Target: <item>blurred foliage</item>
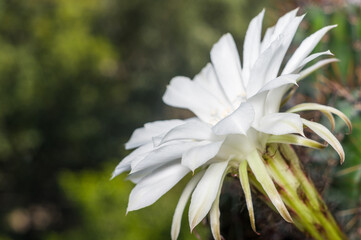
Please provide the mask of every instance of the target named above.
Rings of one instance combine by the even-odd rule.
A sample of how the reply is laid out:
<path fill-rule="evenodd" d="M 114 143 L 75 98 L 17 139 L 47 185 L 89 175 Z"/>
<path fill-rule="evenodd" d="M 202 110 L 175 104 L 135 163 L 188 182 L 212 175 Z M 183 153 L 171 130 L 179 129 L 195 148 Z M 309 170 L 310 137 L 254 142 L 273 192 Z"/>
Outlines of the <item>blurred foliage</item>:
<path fill-rule="evenodd" d="M 108 176 L 109 172 L 115 167 L 111 164 L 102 171 L 83 171 L 79 174 L 72 172 L 63 172 L 60 177 L 60 183 L 71 203 L 74 204 L 81 213 L 81 220 L 82 224 L 74 227 L 62 233 L 51 233 L 45 239 L 52 240 L 69 239 L 86 240 L 105 239 L 139 240 L 154 239 L 169 239 L 172 217 L 177 201 L 182 189 L 179 187 L 172 189 L 171 194 L 167 194 L 166 198 L 161 198 L 156 205 L 139 211 L 129 213 L 125 216 L 127 201 L 132 186 L 124 181 L 125 175 L 110 182 Z M 187 221 L 183 221 L 184 226 L 179 239 L 197 239 L 189 231 Z M 194 230 L 202 236 L 207 235 L 209 230 L 208 227 L 201 225 Z"/>

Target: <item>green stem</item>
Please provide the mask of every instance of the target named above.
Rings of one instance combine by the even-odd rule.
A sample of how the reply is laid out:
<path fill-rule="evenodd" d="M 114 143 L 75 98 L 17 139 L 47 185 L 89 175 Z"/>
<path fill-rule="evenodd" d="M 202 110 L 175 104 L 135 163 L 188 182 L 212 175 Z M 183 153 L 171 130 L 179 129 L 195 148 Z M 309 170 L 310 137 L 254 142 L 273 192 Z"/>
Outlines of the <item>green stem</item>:
<path fill-rule="evenodd" d="M 326 239 L 333 240 L 345 240 L 347 238 L 341 230 L 332 216 L 323 200 L 311 181 L 305 174 L 302 169 L 298 158 L 296 154 L 290 146 L 286 144 L 271 144 L 267 147 L 267 151 L 263 157 L 266 168 L 276 184 L 279 192 L 293 219 L 295 226 L 301 231 L 311 236 L 312 238 L 322 240 Z M 261 186 L 257 181 L 254 176 L 250 175 L 251 184 L 264 196 L 267 204 L 272 205 Z"/>

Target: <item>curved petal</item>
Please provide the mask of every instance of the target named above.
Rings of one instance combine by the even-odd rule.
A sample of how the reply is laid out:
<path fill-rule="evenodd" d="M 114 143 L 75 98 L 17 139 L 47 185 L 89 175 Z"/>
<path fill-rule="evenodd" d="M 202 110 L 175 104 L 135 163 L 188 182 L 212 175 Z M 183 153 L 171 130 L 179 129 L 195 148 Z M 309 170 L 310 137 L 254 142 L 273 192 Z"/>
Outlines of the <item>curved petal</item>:
<path fill-rule="evenodd" d="M 339 110 L 332 107 L 319 104 L 315 103 L 302 103 L 304 104 L 299 104 L 289 109 L 287 112 L 292 112 L 290 113 L 296 112 L 313 110 L 317 110 L 326 113 L 332 113 L 338 116 L 345 122 L 349 129 L 350 134 L 352 130 L 352 126 L 351 122 L 347 116 Z M 334 122 L 334 120 L 332 121 L 331 119 L 331 122 Z"/>
<path fill-rule="evenodd" d="M 231 103 L 235 101 L 240 98 L 244 98 L 246 96 L 245 89 L 241 75 L 242 74 L 241 65 L 236 45 L 233 38 L 231 34 L 227 33 L 221 37 L 221 38 L 213 47 L 210 54 L 211 55 L 211 59 L 220 83 L 228 99 Z"/>
<path fill-rule="evenodd" d="M 183 154 L 182 159 L 182 165 L 186 166 L 192 170 L 194 173 L 194 170 L 201 166 L 209 160 L 216 156 L 223 142 L 224 141 L 219 141 L 217 142 L 213 142 L 206 145 L 201 146 L 193 148 Z"/>
<path fill-rule="evenodd" d="M 209 166 L 204 175 L 198 184 L 192 195 L 191 202 L 189 209 L 189 221 L 191 230 L 193 230 L 196 225 L 206 216 L 210 209 L 216 197 L 221 184 L 222 179 L 224 174 L 225 174 L 228 163 L 228 161 L 224 161 L 222 162 L 214 163 Z"/>
<path fill-rule="evenodd" d="M 189 169 L 177 163 L 173 164 L 167 165 L 160 168 L 155 171 L 149 175 L 143 178 L 133 189 L 130 194 L 127 212 L 137 210 L 148 206 L 152 204 L 156 201 L 167 192 L 186 175 L 189 171 Z"/>
<path fill-rule="evenodd" d="M 245 135 L 247 131 L 251 125 L 254 118 L 255 113 L 252 104 L 245 102 L 240 105 L 234 112 L 217 123 L 213 128 L 214 133 L 218 135 L 237 134 L 241 134 Z"/>
<path fill-rule="evenodd" d="M 303 135 L 303 125 L 300 117 L 298 114 L 286 113 L 272 113 L 274 114 L 269 114 L 262 117 L 260 121 L 259 126 L 256 127 L 256 129 L 262 132 L 269 134 L 278 135 L 282 135 L 292 133 L 298 133 L 302 135 Z"/>
<path fill-rule="evenodd" d="M 336 151 L 339 155 L 341 164 L 343 163 L 345 158 L 345 154 L 341 144 L 340 143 L 334 135 L 325 127 L 321 124 L 314 122 L 309 121 L 305 119 L 302 119 L 303 124 L 307 126 L 308 127 L 319 136 L 328 142 Z"/>
<path fill-rule="evenodd" d="M 205 171 L 202 171 L 193 176 L 184 189 L 179 200 L 174 213 L 172 222 L 171 233 L 171 238 L 172 240 L 176 240 L 178 238 L 180 230 L 181 225 L 182 217 L 186 204 L 187 203 L 189 199 L 191 194 L 201 178 L 204 174 Z"/>

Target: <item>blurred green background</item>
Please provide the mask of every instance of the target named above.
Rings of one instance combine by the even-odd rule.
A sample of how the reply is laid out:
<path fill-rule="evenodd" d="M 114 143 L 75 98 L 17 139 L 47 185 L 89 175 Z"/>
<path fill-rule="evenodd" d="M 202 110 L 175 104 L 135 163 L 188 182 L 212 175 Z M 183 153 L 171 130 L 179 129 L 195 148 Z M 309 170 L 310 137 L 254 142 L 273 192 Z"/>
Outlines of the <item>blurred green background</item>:
<path fill-rule="evenodd" d="M 189 117 L 188 112 L 166 107 L 160 99 L 170 78 L 177 75 L 194 76 L 209 60 L 209 52 L 213 44 L 226 32 L 232 32 L 240 50 L 248 22 L 263 8 L 267 8 L 264 26 L 270 27 L 282 14 L 299 6 L 301 13 L 308 12 L 294 42 L 298 43 L 307 35 L 327 24 L 339 24 L 318 46 L 318 50 L 329 49 L 342 61 L 320 71 L 302 83 L 294 101 L 316 101 L 338 107 L 350 117 L 354 126 L 353 135 L 344 136 L 344 128 L 336 129 L 346 151 L 346 163 L 341 167 L 337 165 L 337 158 L 332 151 L 321 154 L 309 150 L 302 159 L 306 164 L 306 170 L 313 178 L 344 230 L 353 239 L 361 239 L 361 100 L 361 12 L 360 1 L 222 0 L 149 1 L 143 0 L 42 0 L 30 1 L 0 0 L 0 240 L 15 239 L 86 239 L 90 240 L 109 239 L 139 240 L 144 239 L 169 239 L 172 215 L 184 182 L 172 190 L 152 206 L 125 216 L 128 196 L 133 186 L 123 175 L 109 182 L 113 168 L 127 153 L 123 147 L 133 130 L 146 122 L 163 119 Z M 226 182 L 221 200 L 222 218 L 222 232 L 226 239 L 304 239 L 301 235 L 260 202 L 256 202 L 256 218 L 260 236 L 255 235 L 250 228 L 244 201 L 239 186 L 230 179 Z M 189 233 L 188 223 L 185 216 L 180 239 L 210 239 L 207 223 L 201 224 L 194 234 Z"/>

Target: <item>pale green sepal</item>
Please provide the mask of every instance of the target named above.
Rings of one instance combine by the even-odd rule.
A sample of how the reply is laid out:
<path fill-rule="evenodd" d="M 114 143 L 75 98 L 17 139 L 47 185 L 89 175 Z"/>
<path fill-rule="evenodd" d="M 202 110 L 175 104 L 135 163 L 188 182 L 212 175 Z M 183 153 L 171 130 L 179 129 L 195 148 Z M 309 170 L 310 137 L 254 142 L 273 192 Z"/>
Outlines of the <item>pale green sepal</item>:
<path fill-rule="evenodd" d="M 283 218 L 288 222 L 292 223 L 293 221 L 287 209 L 276 188 L 270 176 L 267 171 L 261 156 L 260 155 L 256 149 L 249 154 L 247 156 L 247 160 L 250 167 L 258 182 L 260 183 L 267 194 L 272 203 Z"/>
<path fill-rule="evenodd" d="M 184 189 L 179 200 L 173 216 L 172 224 L 171 229 L 171 238 L 172 240 L 176 240 L 178 238 L 180 230 L 182 218 L 183 213 L 186 205 L 189 199 L 191 194 L 205 172 L 205 170 L 203 170 L 192 177 L 192 178 L 188 183 Z"/>
<path fill-rule="evenodd" d="M 246 201 L 247 207 L 249 214 L 251 226 L 254 232 L 258 234 L 256 230 L 254 213 L 252 199 L 251 191 L 249 181 L 247 167 L 247 162 L 246 160 L 242 160 L 239 166 L 239 177 Z"/>
<path fill-rule="evenodd" d="M 334 120 L 332 116 L 330 118 L 329 114 L 332 113 L 338 116 L 345 122 L 349 129 L 349 133 L 351 133 L 352 129 L 352 125 L 351 122 L 347 116 L 339 110 L 332 107 L 319 104 L 315 103 L 304 103 L 295 106 L 288 110 L 287 112 L 291 112 L 291 113 L 303 111 L 316 110 L 323 112 L 330 120 L 332 126 L 334 127 Z"/>
<path fill-rule="evenodd" d="M 311 139 L 306 138 L 301 136 L 291 134 L 288 134 L 284 135 L 272 135 L 268 138 L 267 143 L 279 143 L 296 145 L 308 147 L 318 149 L 326 148 L 327 144 L 322 144 L 318 142 Z"/>
<path fill-rule="evenodd" d="M 305 119 L 302 119 L 302 122 L 314 132 L 319 136 L 325 140 L 336 150 L 340 157 L 340 160 L 341 164 L 343 163 L 345 158 L 345 154 L 341 144 L 340 143 L 337 139 L 326 127 L 321 124 L 314 122 L 309 121 Z"/>

